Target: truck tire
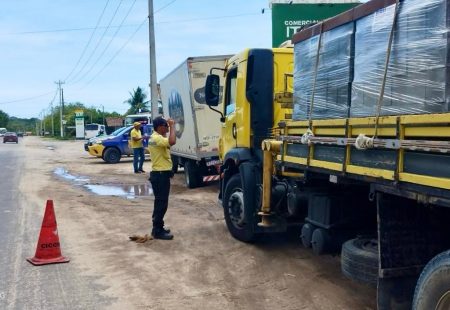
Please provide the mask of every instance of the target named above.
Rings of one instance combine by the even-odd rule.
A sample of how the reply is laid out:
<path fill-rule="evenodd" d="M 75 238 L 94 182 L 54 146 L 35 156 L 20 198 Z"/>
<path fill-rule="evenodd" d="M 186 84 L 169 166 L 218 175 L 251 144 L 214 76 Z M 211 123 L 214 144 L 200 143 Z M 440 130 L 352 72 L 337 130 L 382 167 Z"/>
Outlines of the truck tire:
<path fill-rule="evenodd" d="M 106 149 L 103 155 L 103 160 L 108 163 L 113 164 L 117 163 L 119 162 L 121 158 L 121 154 L 119 150 L 113 147 Z"/>
<path fill-rule="evenodd" d="M 199 171 L 195 162 L 191 160 L 186 160 L 185 165 L 184 163 L 185 180 L 186 186 L 191 189 L 196 188 L 202 185 L 202 182 L 201 177 Z"/>
<path fill-rule="evenodd" d="M 412 309 L 416 310 L 435 309 L 439 310 L 446 309 L 450 309 L 450 284 L 449 280 L 450 268 L 450 250 L 442 253 L 434 257 L 424 268 L 420 276 L 415 289 Z"/>
<path fill-rule="evenodd" d="M 244 202 L 244 196 L 243 187 L 241 183 L 241 178 L 240 174 L 236 174 L 231 177 L 226 186 L 222 202 L 225 220 L 227 227 L 231 235 L 238 240 L 245 242 L 251 242 L 255 240 L 257 236 L 253 228 L 256 218 L 254 217 L 246 216 L 246 214 L 253 214 L 252 210 L 245 210 L 252 206 L 246 206 Z"/>
<path fill-rule="evenodd" d="M 313 224 L 309 223 L 305 223 L 302 227 L 300 236 L 302 243 L 305 248 L 307 248 L 311 247 L 311 243 L 313 232 L 315 228 L 315 227 Z"/>
<path fill-rule="evenodd" d="M 342 246 L 341 257 L 341 265 L 342 273 L 349 278 L 355 280 L 376 285 L 378 280 L 378 264 L 379 260 L 378 255 L 378 244 L 374 239 L 364 238 L 357 238 L 346 241 Z"/>
<path fill-rule="evenodd" d="M 331 249 L 331 239 L 330 235 L 328 231 L 322 228 L 316 228 L 313 233 L 312 236 L 311 240 L 311 244 L 313 252 L 317 255 L 321 255 L 330 251 Z"/>
<path fill-rule="evenodd" d="M 173 173 L 177 173 L 178 171 L 179 164 L 179 160 L 178 156 L 172 155 L 171 154 L 172 166 L 172 171 Z"/>

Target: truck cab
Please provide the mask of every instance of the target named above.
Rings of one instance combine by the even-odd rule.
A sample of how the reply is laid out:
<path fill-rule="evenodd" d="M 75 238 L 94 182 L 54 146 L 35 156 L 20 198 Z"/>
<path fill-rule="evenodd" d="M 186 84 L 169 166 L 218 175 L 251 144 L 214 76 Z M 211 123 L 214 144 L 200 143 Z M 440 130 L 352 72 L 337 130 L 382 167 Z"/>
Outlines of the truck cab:
<path fill-rule="evenodd" d="M 93 123 L 91 124 L 89 124 L 85 125 L 85 139 L 89 139 L 97 136 L 104 135 L 106 132 L 105 125 Z"/>
<path fill-rule="evenodd" d="M 261 142 L 272 135 L 271 129 L 282 120 L 291 118 L 292 112 L 292 94 L 293 50 L 289 48 L 275 48 L 273 49 L 247 49 L 229 59 L 224 70 L 225 80 L 223 100 L 221 135 L 219 143 L 219 155 L 223 163 L 221 169 L 223 173 L 219 196 L 222 197 L 229 179 L 235 174 L 240 172 L 237 163 L 250 162 L 260 165 L 262 161 Z M 205 89 L 206 103 L 213 107 L 219 105 L 219 75 L 208 75 Z"/>

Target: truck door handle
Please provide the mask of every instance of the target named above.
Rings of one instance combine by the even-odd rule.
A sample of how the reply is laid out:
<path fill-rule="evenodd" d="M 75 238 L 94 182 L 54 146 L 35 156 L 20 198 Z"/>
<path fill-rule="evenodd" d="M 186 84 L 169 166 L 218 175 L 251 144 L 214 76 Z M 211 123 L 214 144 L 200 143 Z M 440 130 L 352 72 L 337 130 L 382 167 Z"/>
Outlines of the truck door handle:
<path fill-rule="evenodd" d="M 233 123 L 232 126 L 232 135 L 235 140 L 237 137 L 237 130 L 236 123 Z"/>

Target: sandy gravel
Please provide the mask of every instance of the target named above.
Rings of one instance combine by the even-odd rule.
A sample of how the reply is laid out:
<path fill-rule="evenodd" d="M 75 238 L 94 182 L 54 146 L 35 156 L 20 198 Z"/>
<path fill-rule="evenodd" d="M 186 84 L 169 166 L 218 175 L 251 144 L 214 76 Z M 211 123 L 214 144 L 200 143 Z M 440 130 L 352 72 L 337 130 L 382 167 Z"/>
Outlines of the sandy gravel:
<path fill-rule="evenodd" d="M 44 208 L 46 199 L 53 199 L 57 218 L 63 253 L 71 258 L 70 264 L 76 267 L 81 275 L 94 278 L 101 295 L 111 300 L 111 309 L 339 309 L 376 309 L 374 288 L 345 279 L 340 270 L 339 257 L 314 255 L 311 250 L 303 248 L 298 237 L 294 235 L 271 236 L 254 245 L 238 242 L 229 235 L 223 217 L 223 212 L 217 201 L 218 185 L 214 184 L 199 189 L 189 190 L 184 187 L 184 177 L 182 172 L 174 176 L 166 222 L 176 237 L 171 241 L 152 240 L 140 245 L 128 240 L 130 234 L 150 234 L 153 199 L 151 195 L 130 199 L 114 196 L 101 196 L 88 191 L 82 184 L 113 185 L 146 188 L 148 175 L 137 175 L 132 173 L 132 158 L 125 158 L 116 165 L 105 164 L 102 160 L 90 156 L 83 148 L 83 141 L 56 141 L 33 137 L 24 137 L 23 141 L 26 151 L 26 171 L 21 183 L 21 188 L 33 208 Z M 55 175 L 55 169 L 65 169 L 68 174 L 82 180 L 77 182 Z M 150 171 L 150 162 L 145 161 L 144 170 Z"/>

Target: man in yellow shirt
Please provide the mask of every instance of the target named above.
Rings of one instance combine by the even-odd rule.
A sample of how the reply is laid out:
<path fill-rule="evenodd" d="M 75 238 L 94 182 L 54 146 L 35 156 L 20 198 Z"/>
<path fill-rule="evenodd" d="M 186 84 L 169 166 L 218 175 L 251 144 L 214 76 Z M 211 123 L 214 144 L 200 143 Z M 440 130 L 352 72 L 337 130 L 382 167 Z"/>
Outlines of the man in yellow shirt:
<path fill-rule="evenodd" d="M 174 236 L 169 232 L 171 231 L 164 228 L 164 216 L 167 210 L 170 187 L 170 179 L 173 175 L 172 168 L 172 162 L 170 152 L 170 147 L 176 143 L 175 121 L 170 118 L 166 120 L 162 117 L 156 117 L 153 121 L 153 132 L 149 140 L 148 145 L 149 150 L 152 163 L 152 170 L 150 173 L 150 180 L 155 198 L 154 203 L 154 208 L 152 218 L 153 223 L 152 236 L 156 239 L 171 240 Z M 165 136 L 169 133 L 168 137 Z"/>
<path fill-rule="evenodd" d="M 143 166 L 145 155 L 143 144 L 143 139 L 142 134 L 140 130 L 141 124 L 140 122 L 134 122 L 133 124 L 134 128 L 131 131 L 130 136 L 131 138 L 130 145 L 133 150 L 133 157 L 134 155 L 133 161 L 134 173 L 144 173 Z"/>

